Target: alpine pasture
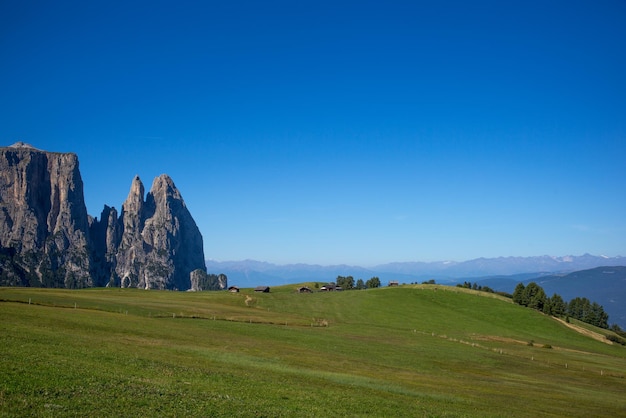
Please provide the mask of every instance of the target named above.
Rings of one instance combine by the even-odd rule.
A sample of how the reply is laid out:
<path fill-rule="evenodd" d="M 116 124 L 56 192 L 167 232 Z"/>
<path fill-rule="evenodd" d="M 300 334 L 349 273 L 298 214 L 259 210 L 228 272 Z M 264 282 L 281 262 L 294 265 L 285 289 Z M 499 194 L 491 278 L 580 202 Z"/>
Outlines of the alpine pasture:
<path fill-rule="evenodd" d="M 0 288 L 0 416 L 237 416 L 241 417 L 412 416 L 452 417 L 623 416 L 626 412 L 626 349 L 603 338 L 608 331 L 586 327 L 587 335 L 572 329 L 567 324 L 493 294 L 437 285 L 409 285 L 356 291 L 296 293 L 299 284 L 273 288 L 270 293 L 256 293 L 247 288 L 238 293 L 147 291 L 132 289 L 97 289 L 75 290 L 16 288 Z"/>

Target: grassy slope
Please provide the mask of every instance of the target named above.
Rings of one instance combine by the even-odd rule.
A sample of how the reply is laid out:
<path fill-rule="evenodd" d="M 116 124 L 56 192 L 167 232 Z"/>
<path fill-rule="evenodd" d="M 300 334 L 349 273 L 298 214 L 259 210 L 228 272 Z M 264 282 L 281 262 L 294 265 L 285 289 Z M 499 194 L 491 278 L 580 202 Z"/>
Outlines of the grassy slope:
<path fill-rule="evenodd" d="M 21 301 L 0 303 L 0 415 L 85 416 L 486 416 L 614 416 L 626 413 L 626 348 L 608 345 L 577 333 L 539 313 L 481 293 L 437 286 L 414 286 L 334 293 L 295 294 L 293 286 L 272 289 L 270 294 L 211 292 L 187 293 L 110 289 L 96 289 L 80 291 L 0 288 L 0 301 Z"/>

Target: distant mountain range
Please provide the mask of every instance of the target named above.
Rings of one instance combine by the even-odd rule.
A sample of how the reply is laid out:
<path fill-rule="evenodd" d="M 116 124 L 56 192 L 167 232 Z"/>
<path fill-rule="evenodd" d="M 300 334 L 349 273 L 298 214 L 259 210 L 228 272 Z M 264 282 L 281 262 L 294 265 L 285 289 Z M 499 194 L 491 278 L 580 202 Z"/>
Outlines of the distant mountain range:
<path fill-rule="evenodd" d="M 570 300 L 575 297 L 584 297 L 601 304 L 609 315 L 609 324 L 616 323 L 626 330 L 626 267 L 620 266 L 602 267 L 581 271 L 574 272 L 566 275 L 557 275 L 545 276 L 536 281 L 545 291 L 548 296 L 558 292 L 565 300 Z"/>
<path fill-rule="evenodd" d="M 517 282 L 532 277 L 554 274 L 561 274 L 603 266 L 626 266 L 626 257 L 610 257 L 585 254 L 580 256 L 564 256 L 560 257 L 548 256 L 481 258 L 460 262 L 449 261 L 429 262 L 397 262 L 368 267 L 344 265 L 330 265 L 294 264 L 280 265 L 254 260 L 232 261 L 224 261 L 206 260 L 207 271 L 226 274 L 230 284 L 242 287 L 253 287 L 259 285 L 280 285 L 310 281 L 325 282 L 334 281 L 338 275 L 346 276 L 350 275 L 357 279 L 366 280 L 374 276 L 378 276 L 383 284 L 394 279 L 404 284 L 433 279 L 440 283 L 458 283 L 460 279 L 473 278 L 485 279 L 491 277 L 520 275 L 516 278 L 506 277 Z"/>
<path fill-rule="evenodd" d="M 279 265 L 253 260 L 219 262 L 214 260 L 206 260 L 208 272 L 227 274 L 229 284 L 241 287 L 254 287 L 260 285 L 274 286 L 313 281 L 322 283 L 334 281 L 339 276 L 352 276 L 365 281 L 374 276 L 379 277 L 384 286 L 393 280 L 402 283 L 418 283 L 433 279 L 438 283 L 453 285 L 467 281 L 511 294 L 517 284 L 534 281 L 543 287 L 548 297 L 557 292 L 567 301 L 575 297 L 585 297 L 602 305 L 609 316 L 609 324 L 615 323 L 626 329 L 626 266 L 626 257 L 609 257 L 586 254 L 580 256 L 553 257 L 549 256 L 482 258 L 461 262 L 404 262 L 390 263 L 367 268 L 358 266 L 340 265 L 327 266 L 306 264 Z"/>

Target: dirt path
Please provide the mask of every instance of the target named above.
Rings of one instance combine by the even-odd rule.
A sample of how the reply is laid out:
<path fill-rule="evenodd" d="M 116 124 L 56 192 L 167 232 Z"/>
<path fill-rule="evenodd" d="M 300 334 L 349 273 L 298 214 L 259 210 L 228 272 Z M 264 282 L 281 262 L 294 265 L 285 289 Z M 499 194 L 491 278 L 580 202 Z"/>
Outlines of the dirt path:
<path fill-rule="evenodd" d="M 590 337 L 596 340 L 607 344 L 611 345 L 614 344 L 610 341 L 603 335 L 599 333 L 592 331 L 571 323 L 569 323 L 559 318 L 553 318 L 566 326 L 582 334 Z"/>

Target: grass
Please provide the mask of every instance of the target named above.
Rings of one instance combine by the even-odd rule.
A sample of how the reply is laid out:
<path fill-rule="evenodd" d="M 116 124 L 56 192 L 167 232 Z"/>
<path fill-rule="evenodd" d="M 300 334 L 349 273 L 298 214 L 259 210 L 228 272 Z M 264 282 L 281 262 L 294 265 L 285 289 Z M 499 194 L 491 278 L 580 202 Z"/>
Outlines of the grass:
<path fill-rule="evenodd" d="M 417 285 L 349 292 L 297 294 L 296 285 L 273 288 L 270 294 L 257 294 L 246 288 L 239 295 L 225 292 L 189 293 L 124 289 L 99 289 L 79 290 L 0 288 L 0 401 L 1 416 L 277 416 L 622 416 L 626 410 L 626 348 L 591 339 L 546 316 L 493 295 L 450 287 Z"/>

